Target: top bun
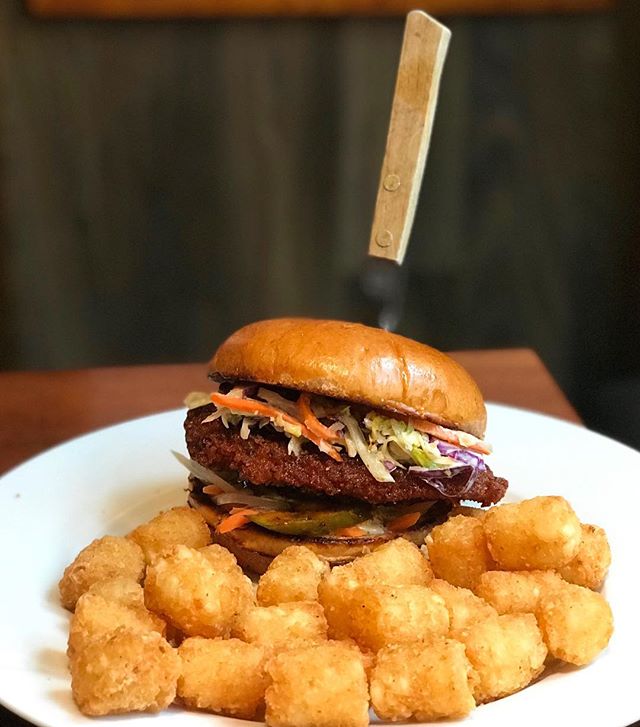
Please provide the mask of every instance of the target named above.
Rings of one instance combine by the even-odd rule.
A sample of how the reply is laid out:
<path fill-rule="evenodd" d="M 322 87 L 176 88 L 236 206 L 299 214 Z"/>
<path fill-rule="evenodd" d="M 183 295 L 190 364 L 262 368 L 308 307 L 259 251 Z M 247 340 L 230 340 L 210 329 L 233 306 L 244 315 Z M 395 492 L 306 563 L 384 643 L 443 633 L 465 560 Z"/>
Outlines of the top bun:
<path fill-rule="evenodd" d="M 256 382 L 299 390 L 367 405 L 381 411 L 426 419 L 482 438 L 486 425 L 486 411 L 481 391 L 467 371 L 450 357 L 431 347 L 385 330 L 347 322 L 298 318 L 283 318 L 252 323 L 235 332 L 218 348 L 209 365 L 209 373 L 217 378 Z"/>

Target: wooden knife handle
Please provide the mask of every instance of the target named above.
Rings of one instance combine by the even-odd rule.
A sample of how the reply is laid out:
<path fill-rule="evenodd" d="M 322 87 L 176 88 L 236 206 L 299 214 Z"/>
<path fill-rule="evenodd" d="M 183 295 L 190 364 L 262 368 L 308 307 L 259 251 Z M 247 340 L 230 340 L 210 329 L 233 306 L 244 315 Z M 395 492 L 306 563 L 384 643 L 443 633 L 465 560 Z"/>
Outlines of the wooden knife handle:
<path fill-rule="evenodd" d="M 378 191 L 369 247 L 369 255 L 392 260 L 401 265 L 404 258 L 412 226 L 433 125 L 440 80 L 451 33 L 447 28 L 422 11 L 416 10 L 408 14 L 405 29 L 391 113 L 390 123 Z"/>

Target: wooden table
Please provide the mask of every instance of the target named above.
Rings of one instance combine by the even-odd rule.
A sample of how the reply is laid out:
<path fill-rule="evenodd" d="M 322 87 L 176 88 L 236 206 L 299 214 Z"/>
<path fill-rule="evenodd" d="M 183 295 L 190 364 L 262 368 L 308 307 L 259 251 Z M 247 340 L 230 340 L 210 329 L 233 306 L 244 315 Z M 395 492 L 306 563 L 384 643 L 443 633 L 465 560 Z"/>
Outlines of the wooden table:
<path fill-rule="evenodd" d="M 84 432 L 134 417 L 179 407 L 186 392 L 196 389 L 207 389 L 206 368 L 203 364 L 187 364 L 93 369 L 73 371 L 45 372 L 0 372 L 0 472 L 53 445 Z M 580 419 L 538 357 L 527 349 L 456 352 L 453 356 L 468 369 L 478 382 L 487 400 L 531 409 L 579 423 Z M 30 727 L 28 723 L 0 707 L 0 726 L 5 727 Z"/>

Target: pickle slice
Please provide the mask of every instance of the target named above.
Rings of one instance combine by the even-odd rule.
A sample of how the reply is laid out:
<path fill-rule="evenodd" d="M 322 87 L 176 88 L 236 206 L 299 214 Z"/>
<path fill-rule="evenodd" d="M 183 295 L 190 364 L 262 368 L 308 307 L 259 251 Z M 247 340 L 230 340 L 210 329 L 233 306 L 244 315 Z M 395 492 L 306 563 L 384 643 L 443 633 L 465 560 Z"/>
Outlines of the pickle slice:
<path fill-rule="evenodd" d="M 340 511 L 309 511 L 301 512 L 279 511 L 263 511 L 247 516 L 251 522 L 266 529 L 287 535 L 321 536 L 329 534 L 339 529 L 353 526 L 367 519 L 367 514 L 354 510 L 344 510 Z"/>

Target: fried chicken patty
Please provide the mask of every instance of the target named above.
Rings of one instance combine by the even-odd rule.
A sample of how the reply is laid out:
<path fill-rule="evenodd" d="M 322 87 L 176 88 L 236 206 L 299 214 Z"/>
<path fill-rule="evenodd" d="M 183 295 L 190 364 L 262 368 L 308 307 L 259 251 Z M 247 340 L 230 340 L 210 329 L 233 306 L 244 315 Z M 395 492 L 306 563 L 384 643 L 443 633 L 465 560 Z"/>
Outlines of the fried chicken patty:
<path fill-rule="evenodd" d="M 226 428 L 220 420 L 202 423 L 216 408 L 212 405 L 189 410 L 185 423 L 186 441 L 190 456 L 201 465 L 214 470 L 229 470 L 237 472 L 239 479 L 256 485 L 296 487 L 315 494 L 353 498 L 373 504 L 397 503 L 414 501 L 460 499 L 448 497 L 407 470 L 397 469 L 393 474 L 395 482 L 378 482 L 358 457 L 351 458 L 345 455 L 342 462 L 337 462 L 318 450 L 305 450 L 298 456 L 288 454 L 286 437 L 267 427 L 259 430 L 255 427 L 246 440 L 241 438 L 237 427 Z M 479 474 L 470 490 L 464 493 L 464 499 L 478 502 L 484 505 L 494 504 L 502 498 L 507 488 L 507 480 L 495 476 L 488 468 Z M 450 480 L 451 485 L 456 485 L 455 477 Z"/>

